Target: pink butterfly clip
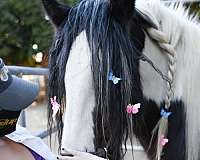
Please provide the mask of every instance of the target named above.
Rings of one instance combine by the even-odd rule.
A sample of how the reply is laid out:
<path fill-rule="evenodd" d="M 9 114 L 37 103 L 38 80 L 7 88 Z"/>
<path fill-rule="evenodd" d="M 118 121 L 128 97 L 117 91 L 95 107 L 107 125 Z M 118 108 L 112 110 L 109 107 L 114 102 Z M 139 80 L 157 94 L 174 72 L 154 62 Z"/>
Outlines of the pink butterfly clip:
<path fill-rule="evenodd" d="M 129 104 L 126 109 L 127 113 L 132 114 L 137 114 L 139 111 L 139 109 L 141 105 L 142 104 L 138 103 L 134 105 Z"/>
<path fill-rule="evenodd" d="M 56 96 L 53 97 L 55 98 L 50 98 L 53 112 L 52 116 L 54 119 L 56 115 L 60 108 L 60 104 L 56 101 Z"/>
<path fill-rule="evenodd" d="M 160 141 L 161 146 L 165 146 L 169 141 L 168 139 L 163 136 L 165 135 L 162 135 Z"/>

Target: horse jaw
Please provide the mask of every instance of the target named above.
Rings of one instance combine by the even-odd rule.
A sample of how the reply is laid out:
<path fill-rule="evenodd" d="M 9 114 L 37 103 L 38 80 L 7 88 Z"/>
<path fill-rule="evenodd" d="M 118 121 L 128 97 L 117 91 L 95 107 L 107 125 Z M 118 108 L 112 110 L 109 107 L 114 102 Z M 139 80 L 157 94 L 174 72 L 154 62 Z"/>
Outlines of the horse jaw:
<path fill-rule="evenodd" d="M 66 109 L 64 121 L 64 126 L 62 142 L 62 148 L 76 150 L 81 151 L 85 151 L 94 152 L 94 145 L 93 138 L 94 140 L 93 125 L 94 127 L 92 113 L 94 109 L 95 105 L 95 96 L 93 87 L 93 83 L 91 67 L 91 54 L 85 31 L 83 31 L 77 37 L 73 44 L 69 56 L 70 54 L 66 67 L 65 79 L 66 99 Z"/>

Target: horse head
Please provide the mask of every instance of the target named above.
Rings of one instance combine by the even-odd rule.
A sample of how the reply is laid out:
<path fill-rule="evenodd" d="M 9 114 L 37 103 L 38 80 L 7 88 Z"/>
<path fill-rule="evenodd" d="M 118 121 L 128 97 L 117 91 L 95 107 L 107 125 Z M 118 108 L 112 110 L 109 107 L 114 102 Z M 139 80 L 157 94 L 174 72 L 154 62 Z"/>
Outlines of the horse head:
<path fill-rule="evenodd" d="M 145 18 L 136 12 L 135 7 L 135 2 L 131 0 L 94 0 L 90 1 L 84 0 L 72 7 L 66 6 L 52 0 L 43 0 L 44 7 L 51 21 L 56 27 L 56 33 L 50 54 L 50 81 L 49 85 L 50 89 L 49 98 L 55 96 L 58 98 L 58 102 L 65 108 L 64 128 L 62 136 L 62 147 L 84 151 L 95 152 L 100 148 L 107 148 L 109 157 L 113 159 L 121 159 L 125 153 L 121 146 L 126 143 L 130 132 L 132 132 L 132 121 L 126 110 L 127 105 L 142 102 L 142 93 L 138 68 L 140 52 L 144 45 L 144 34 L 143 30 L 132 22 L 136 18 L 139 25 L 143 21 L 148 22 Z M 59 126 L 61 130 L 63 126 L 62 119 L 62 109 L 57 116 Z M 136 15 L 143 17 L 139 20 Z M 134 31 L 135 34 L 131 34 L 130 31 Z"/>
<path fill-rule="evenodd" d="M 165 158 L 170 159 L 174 157 L 178 159 L 184 159 L 185 154 L 185 145 L 179 145 L 185 143 L 184 104 L 182 98 L 182 90 L 175 87 L 174 91 L 175 95 L 171 91 L 171 80 L 183 88 L 188 85 L 182 86 L 182 81 L 178 80 L 174 76 L 176 66 L 174 65 L 176 56 L 183 52 L 181 36 L 177 36 L 176 29 L 178 25 L 185 25 L 180 20 L 176 23 L 176 13 L 172 14 L 167 7 L 154 3 L 146 2 L 141 5 L 135 5 L 135 1 L 127 0 L 83 0 L 71 7 L 59 3 L 54 0 L 43 0 L 43 4 L 46 12 L 49 18 L 55 27 L 55 35 L 50 52 L 49 61 L 50 74 L 49 79 L 49 98 L 56 96 L 61 107 L 56 116 L 56 124 L 51 117 L 52 111 L 49 111 L 49 125 L 51 128 L 54 123 L 59 129 L 58 136 L 61 147 L 68 149 L 72 149 L 91 152 L 98 154 L 98 151 L 105 148 L 106 152 L 103 156 L 116 160 L 123 159 L 126 152 L 127 140 L 133 141 L 133 134 L 139 140 L 148 155 L 149 159 L 160 159 L 163 150 Z M 168 137 L 172 139 L 177 135 L 181 135 L 172 142 L 171 141 L 164 147 L 160 147 L 160 139 L 163 135 L 167 136 L 168 121 L 162 120 L 171 112 L 173 112 L 169 119 L 169 128 Z M 179 152 L 183 151 L 184 153 L 177 158 L 174 153 L 174 149 L 177 145 L 181 146 Z M 180 73 L 184 73 L 179 65 L 176 70 Z M 167 13 L 171 15 L 172 20 L 167 17 Z M 177 26 L 169 31 L 173 24 Z M 163 137 L 164 142 L 167 143 L 167 138 Z M 180 59 L 186 63 L 185 59 L 178 57 Z M 196 144 L 193 138 L 192 144 Z M 180 50 L 176 51 L 177 45 Z M 65 119 L 63 124 L 63 114 Z M 181 128 L 179 132 L 177 126 Z M 197 102 L 194 98 L 192 101 Z"/>

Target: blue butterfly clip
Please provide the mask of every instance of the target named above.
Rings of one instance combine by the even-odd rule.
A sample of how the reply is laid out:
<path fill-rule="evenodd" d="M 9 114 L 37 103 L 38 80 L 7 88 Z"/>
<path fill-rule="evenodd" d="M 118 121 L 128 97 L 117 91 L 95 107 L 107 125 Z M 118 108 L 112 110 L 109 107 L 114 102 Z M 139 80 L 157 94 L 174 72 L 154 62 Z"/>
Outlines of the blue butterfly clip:
<path fill-rule="evenodd" d="M 109 80 L 113 82 L 114 85 L 115 83 L 115 85 L 119 83 L 119 81 L 123 80 L 122 79 L 117 77 L 114 75 L 113 76 L 113 72 L 110 72 L 109 75 Z"/>
<path fill-rule="evenodd" d="M 165 118 L 167 119 L 172 113 L 173 112 L 167 112 L 163 109 L 161 109 L 160 115 Z"/>

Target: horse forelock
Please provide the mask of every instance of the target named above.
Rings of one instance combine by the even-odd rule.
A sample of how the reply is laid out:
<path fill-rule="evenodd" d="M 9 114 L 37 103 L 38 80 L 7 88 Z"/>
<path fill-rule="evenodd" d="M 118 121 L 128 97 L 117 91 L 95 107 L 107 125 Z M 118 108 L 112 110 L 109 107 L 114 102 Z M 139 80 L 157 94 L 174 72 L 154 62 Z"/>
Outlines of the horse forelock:
<path fill-rule="evenodd" d="M 96 0 L 94 1 L 82 1 L 70 10 L 68 18 L 65 22 L 57 31 L 57 35 L 54 41 L 50 55 L 50 93 L 48 97 L 57 96 L 60 104 L 65 108 L 65 100 L 66 92 L 64 87 L 65 85 L 65 76 L 66 66 L 71 53 L 71 48 L 78 35 L 84 31 L 86 35 L 91 54 L 91 59 L 90 64 L 92 75 L 94 91 L 95 91 L 95 104 L 93 113 L 94 127 L 94 144 L 96 145 L 96 149 L 99 147 L 103 148 L 107 146 L 111 159 L 121 159 L 125 153 L 122 149 L 122 144 L 126 144 L 129 132 L 132 130 L 130 124 L 130 118 L 126 112 L 126 106 L 130 103 L 142 102 L 142 92 L 140 83 L 139 68 L 139 52 L 134 45 L 124 26 L 115 21 L 109 14 L 109 6 L 108 1 Z M 122 79 L 118 84 L 114 85 L 112 81 L 108 79 L 110 72 Z M 62 109 L 60 113 L 57 117 L 60 125 L 60 140 L 62 135 Z"/>

